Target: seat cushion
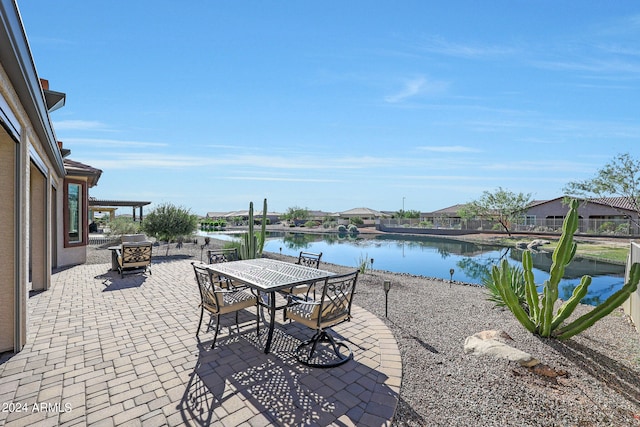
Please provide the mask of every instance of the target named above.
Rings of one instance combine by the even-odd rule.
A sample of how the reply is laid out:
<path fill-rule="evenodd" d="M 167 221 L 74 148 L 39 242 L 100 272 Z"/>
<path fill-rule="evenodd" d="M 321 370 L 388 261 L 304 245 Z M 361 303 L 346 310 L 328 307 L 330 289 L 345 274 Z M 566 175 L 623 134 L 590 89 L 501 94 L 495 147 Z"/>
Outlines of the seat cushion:
<path fill-rule="evenodd" d="M 289 288 L 281 290 L 282 293 L 289 294 L 297 295 L 304 294 L 309 290 L 310 285 L 299 285 L 292 288 Z"/>
<path fill-rule="evenodd" d="M 240 290 L 235 292 L 223 291 L 220 288 L 216 287 L 217 299 L 210 293 L 205 299 L 203 306 L 209 311 L 216 313 L 222 314 L 235 311 L 257 305 L 257 298 L 253 295 L 251 293 Z M 218 301 L 220 307 L 216 308 L 213 301 Z M 207 303 L 208 300 L 211 303 Z"/>
<path fill-rule="evenodd" d="M 309 304 L 301 303 L 299 304 L 294 304 L 287 308 L 287 318 L 300 323 L 310 328 L 315 329 L 319 327 L 322 329 L 336 325 L 344 321 L 349 318 L 349 314 L 345 309 L 343 313 L 336 316 L 331 316 L 332 312 L 343 311 L 343 307 L 331 306 L 324 307 L 324 316 L 330 316 L 332 319 L 321 321 L 318 326 L 319 304 Z"/>

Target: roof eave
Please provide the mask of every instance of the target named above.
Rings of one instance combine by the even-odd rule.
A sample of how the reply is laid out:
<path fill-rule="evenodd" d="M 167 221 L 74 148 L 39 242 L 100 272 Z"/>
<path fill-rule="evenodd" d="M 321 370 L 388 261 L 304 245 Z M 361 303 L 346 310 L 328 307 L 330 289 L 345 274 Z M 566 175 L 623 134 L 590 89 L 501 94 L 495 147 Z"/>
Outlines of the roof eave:
<path fill-rule="evenodd" d="M 63 161 L 51 123 L 41 86 L 16 2 L 12 0 L 0 0 L 0 45 L 4 47 L 0 51 L 0 60 L 27 114 L 36 134 L 41 141 L 45 151 L 50 158 L 57 173 L 64 176 L 65 172 Z"/>

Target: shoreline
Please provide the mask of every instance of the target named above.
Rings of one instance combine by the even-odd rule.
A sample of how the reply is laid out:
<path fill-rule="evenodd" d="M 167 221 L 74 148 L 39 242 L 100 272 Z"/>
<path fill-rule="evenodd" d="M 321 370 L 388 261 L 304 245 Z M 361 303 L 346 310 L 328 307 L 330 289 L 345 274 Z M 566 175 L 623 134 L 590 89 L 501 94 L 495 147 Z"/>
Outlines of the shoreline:
<path fill-rule="evenodd" d="M 366 239 L 374 239 L 380 235 L 395 236 L 405 236 L 442 239 L 472 243 L 515 248 L 518 242 L 529 242 L 535 240 L 543 240 L 551 242 L 558 242 L 560 235 L 520 234 L 509 237 L 505 234 L 491 233 L 473 233 L 462 235 L 452 235 L 417 233 L 393 233 L 385 232 L 369 227 L 360 228 L 359 236 Z M 626 255 L 623 259 L 616 259 L 613 255 L 607 256 L 607 250 L 614 252 L 622 249 L 628 252 L 630 243 L 634 239 L 628 238 L 604 236 L 600 237 L 584 236 L 574 236 L 574 240 L 578 245 L 578 251 L 575 257 L 622 266 L 626 265 Z M 273 226 L 268 226 L 267 232 L 313 234 L 320 234 L 324 235 L 337 234 L 335 230 L 316 228 Z M 247 227 L 233 227 L 219 233 L 232 234 L 239 234 L 247 231 Z M 537 250 L 548 253 L 553 252 L 553 247 L 540 246 Z M 208 237 L 215 238 L 215 233 Z M 205 235 L 198 235 L 204 238 Z M 594 250 L 595 254 L 590 251 Z"/>

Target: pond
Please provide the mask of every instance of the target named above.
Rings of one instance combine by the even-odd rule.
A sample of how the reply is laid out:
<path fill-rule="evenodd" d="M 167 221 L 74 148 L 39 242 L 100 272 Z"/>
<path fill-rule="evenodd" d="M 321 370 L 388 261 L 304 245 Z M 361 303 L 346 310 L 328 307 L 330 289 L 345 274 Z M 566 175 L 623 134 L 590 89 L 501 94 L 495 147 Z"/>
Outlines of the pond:
<path fill-rule="evenodd" d="M 357 267 L 365 260 L 373 261 L 373 269 L 438 278 L 447 280 L 451 279 L 450 270 L 454 269 L 453 280 L 467 283 L 482 284 L 482 279 L 492 266 L 504 258 L 512 265 L 521 266 L 522 251 L 514 248 L 465 242 L 452 239 L 426 236 L 391 235 L 386 234 L 371 236 L 326 234 L 288 233 L 270 233 L 263 250 L 293 256 L 297 256 L 301 250 L 318 253 L 323 252 L 322 261 L 341 265 Z M 565 270 L 565 276 L 559 285 L 559 294 L 561 299 L 567 300 L 583 275 L 587 274 L 593 277 L 587 296 L 581 302 L 585 304 L 598 305 L 624 285 L 624 266 L 580 258 L 575 258 Z M 548 272 L 552 262 L 551 253 L 542 252 L 533 254 L 534 276 L 536 283 L 540 285 L 549 277 Z M 215 234 L 216 238 L 232 239 L 229 235 Z"/>

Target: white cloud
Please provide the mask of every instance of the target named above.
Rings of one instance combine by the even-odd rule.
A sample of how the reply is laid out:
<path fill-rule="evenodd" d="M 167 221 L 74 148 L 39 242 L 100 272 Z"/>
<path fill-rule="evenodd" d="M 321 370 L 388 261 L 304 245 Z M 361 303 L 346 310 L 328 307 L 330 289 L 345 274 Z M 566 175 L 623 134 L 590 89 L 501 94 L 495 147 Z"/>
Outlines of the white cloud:
<path fill-rule="evenodd" d="M 83 162 L 101 169 L 166 168 L 164 169 L 194 167 L 232 167 L 236 169 L 247 168 L 290 170 L 352 170 L 359 169 L 389 167 L 406 164 L 408 159 L 393 159 L 369 156 L 355 157 L 331 157 L 323 158 L 307 156 L 295 156 L 287 157 L 283 156 L 239 155 L 218 155 L 210 157 L 141 152 L 105 152 L 96 154 L 96 158 L 91 159 L 84 158 Z"/>
<path fill-rule="evenodd" d="M 324 178 L 320 178 L 316 179 L 310 178 L 300 178 L 294 177 L 290 178 L 276 177 L 262 177 L 240 176 L 230 176 L 226 179 L 236 180 L 255 181 L 267 181 L 290 182 L 310 182 L 321 183 L 336 182 L 340 182 L 343 180 Z"/>
<path fill-rule="evenodd" d="M 95 138 L 62 138 L 63 142 L 66 144 L 88 145 L 94 147 L 100 146 L 117 147 L 123 146 L 126 147 L 146 147 L 153 146 L 162 147 L 167 146 L 170 144 L 157 142 L 148 142 L 125 140 Z"/>
<path fill-rule="evenodd" d="M 105 124 L 98 121 L 74 120 L 64 120 L 60 121 L 54 121 L 53 123 L 54 129 L 59 130 L 107 130 L 107 126 Z"/>
<path fill-rule="evenodd" d="M 385 97 L 385 101 L 389 103 L 399 103 L 416 96 L 445 91 L 448 87 L 448 83 L 445 82 L 429 81 L 424 77 L 418 77 L 405 82 L 402 89 L 396 93 Z"/>
<path fill-rule="evenodd" d="M 516 52 L 515 48 L 492 45 L 476 45 L 456 43 L 447 41 L 442 38 L 442 37 L 429 37 L 420 48 L 429 52 L 459 57 L 470 58 L 492 57 L 510 55 Z"/>
<path fill-rule="evenodd" d="M 475 148 L 456 145 L 457 146 L 426 146 L 416 147 L 420 150 L 443 153 L 474 153 L 481 152 L 481 150 Z"/>

